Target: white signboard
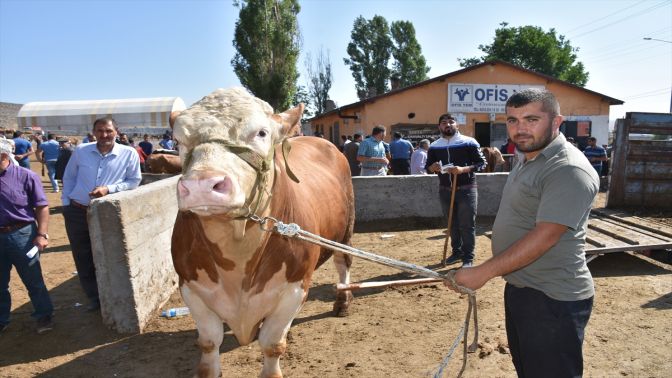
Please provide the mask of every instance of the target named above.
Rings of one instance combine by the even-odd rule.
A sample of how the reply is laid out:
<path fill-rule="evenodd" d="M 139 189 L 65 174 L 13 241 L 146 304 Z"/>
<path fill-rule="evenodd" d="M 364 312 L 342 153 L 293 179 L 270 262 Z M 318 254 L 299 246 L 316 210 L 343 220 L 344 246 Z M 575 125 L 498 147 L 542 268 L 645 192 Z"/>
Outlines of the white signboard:
<path fill-rule="evenodd" d="M 467 84 L 453 83 L 448 85 L 448 112 L 473 113 L 505 113 L 505 104 L 509 97 L 518 91 L 529 88 L 535 88 L 544 89 L 544 86 L 536 85 L 493 84 Z"/>

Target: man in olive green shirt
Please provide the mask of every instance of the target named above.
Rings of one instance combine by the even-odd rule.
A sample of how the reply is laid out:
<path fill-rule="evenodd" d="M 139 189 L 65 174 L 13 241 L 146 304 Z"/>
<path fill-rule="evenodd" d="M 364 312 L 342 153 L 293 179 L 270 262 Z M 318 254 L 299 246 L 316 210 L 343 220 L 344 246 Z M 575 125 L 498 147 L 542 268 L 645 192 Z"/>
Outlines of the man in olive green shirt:
<path fill-rule="evenodd" d="M 586 264 L 584 250 L 587 223 L 592 203 L 599 188 L 599 177 L 583 154 L 568 143 L 559 130 L 562 120 L 558 102 L 549 91 L 536 89 L 527 89 L 511 96 L 506 105 L 507 131 L 521 155 L 517 164 L 509 174 L 493 229 L 492 240 L 493 257 L 479 266 L 459 270 L 455 277 L 456 284 L 476 290 L 494 277 L 503 276 L 507 283 L 504 295 L 507 336 L 514 365 L 519 377 L 553 376 L 566 377 L 581 376 L 583 371 L 582 345 L 585 328 L 591 313 L 594 293 L 592 278 Z"/>

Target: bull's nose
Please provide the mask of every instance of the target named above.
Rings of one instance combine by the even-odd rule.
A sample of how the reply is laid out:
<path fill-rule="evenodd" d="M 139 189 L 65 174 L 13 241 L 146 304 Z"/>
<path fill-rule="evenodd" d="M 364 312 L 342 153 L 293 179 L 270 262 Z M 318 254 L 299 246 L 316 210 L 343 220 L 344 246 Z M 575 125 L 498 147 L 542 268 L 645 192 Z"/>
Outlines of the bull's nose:
<path fill-rule="evenodd" d="M 181 179 L 178 183 L 178 192 L 181 197 L 187 197 L 191 195 L 216 194 L 227 195 L 231 193 L 233 185 L 231 179 L 227 176 L 223 177 L 219 176 L 204 178 Z"/>
<path fill-rule="evenodd" d="M 215 183 L 215 184 L 212 189 L 213 191 L 224 194 L 228 194 L 232 189 L 232 182 L 231 180 L 228 176 L 223 179 Z"/>

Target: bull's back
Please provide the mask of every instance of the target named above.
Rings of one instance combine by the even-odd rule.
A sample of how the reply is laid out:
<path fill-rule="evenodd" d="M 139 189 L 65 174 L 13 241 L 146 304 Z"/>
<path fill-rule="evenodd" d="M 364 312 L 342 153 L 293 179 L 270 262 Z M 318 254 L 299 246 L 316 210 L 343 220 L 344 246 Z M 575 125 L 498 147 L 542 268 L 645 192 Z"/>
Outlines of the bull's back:
<path fill-rule="evenodd" d="M 333 144 L 321 138 L 311 137 L 297 137 L 289 140 L 291 148 L 288 158 L 289 169 L 296 175 L 301 183 L 292 182 L 287 175 L 283 173 L 282 177 L 287 190 L 288 198 L 277 199 L 283 201 L 292 201 L 292 211 L 287 215 L 293 219 L 287 221 L 295 222 L 305 228 L 314 228 L 314 232 L 319 232 L 325 237 L 338 241 L 349 240 L 354 222 L 354 196 L 349 166 L 346 158 Z M 301 225 L 301 221 L 314 224 Z M 276 201 L 275 205 L 282 205 Z M 342 232 L 346 230 L 348 234 Z M 280 147 L 278 151 L 281 154 Z"/>

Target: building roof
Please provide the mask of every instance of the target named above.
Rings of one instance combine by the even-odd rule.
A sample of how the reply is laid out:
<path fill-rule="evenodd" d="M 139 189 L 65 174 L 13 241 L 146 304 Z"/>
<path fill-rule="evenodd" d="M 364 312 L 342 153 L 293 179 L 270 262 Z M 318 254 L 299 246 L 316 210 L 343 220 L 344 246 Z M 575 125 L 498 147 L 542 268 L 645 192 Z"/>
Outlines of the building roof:
<path fill-rule="evenodd" d="M 64 101 L 46 102 L 31 102 L 22 106 L 17 117 L 64 116 L 88 114 L 97 115 L 133 113 L 171 112 L 175 110 L 182 110 L 186 108 L 183 100 L 179 97 L 162 97 L 160 98 L 147 98 L 103 100 Z"/>
<path fill-rule="evenodd" d="M 578 89 L 582 91 L 596 95 L 601 97 L 611 105 L 621 105 L 625 102 L 605 95 L 547 75 L 500 60 L 492 60 L 472 66 L 433 78 L 402 88 L 392 90 L 383 94 L 368 98 L 351 104 L 345 105 L 333 110 L 315 116 L 310 120 L 337 113 L 339 113 L 344 110 L 361 106 L 367 102 L 372 102 L 378 99 L 432 83 L 438 81 L 443 81 L 451 77 L 489 65 L 503 65 L 538 76 L 545 78 L 549 82 L 555 82 Z"/>

